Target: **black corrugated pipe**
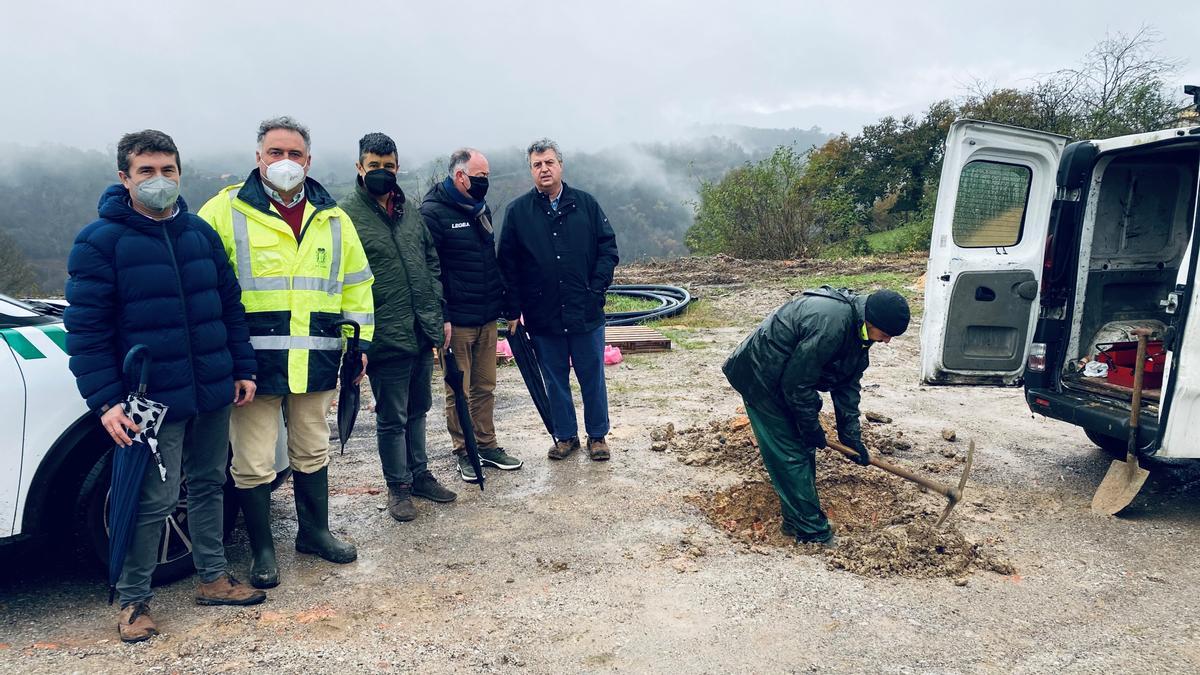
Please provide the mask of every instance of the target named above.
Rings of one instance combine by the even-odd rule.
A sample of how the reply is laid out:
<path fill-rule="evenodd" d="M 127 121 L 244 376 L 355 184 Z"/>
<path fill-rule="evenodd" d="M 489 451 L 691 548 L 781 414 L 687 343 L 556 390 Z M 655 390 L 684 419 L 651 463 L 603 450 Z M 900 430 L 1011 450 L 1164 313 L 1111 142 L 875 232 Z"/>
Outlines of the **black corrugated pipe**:
<path fill-rule="evenodd" d="M 689 292 L 683 288 L 666 285 L 613 285 L 608 288 L 608 294 L 628 296 L 646 300 L 655 300 L 659 302 L 658 307 L 645 310 L 606 313 L 606 325 L 613 326 L 631 325 L 671 317 L 682 313 L 693 299 Z"/>

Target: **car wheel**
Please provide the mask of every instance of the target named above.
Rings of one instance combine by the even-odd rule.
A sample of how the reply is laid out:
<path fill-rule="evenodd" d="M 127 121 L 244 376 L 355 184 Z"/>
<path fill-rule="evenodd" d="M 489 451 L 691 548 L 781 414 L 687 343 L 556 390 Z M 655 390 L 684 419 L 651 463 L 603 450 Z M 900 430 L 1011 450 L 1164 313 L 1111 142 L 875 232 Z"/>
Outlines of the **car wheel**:
<path fill-rule="evenodd" d="M 80 492 L 80 507 L 77 522 L 81 535 L 102 568 L 107 570 L 109 541 L 108 512 L 109 489 L 111 482 L 111 451 L 99 460 L 85 479 Z M 188 532 L 186 487 L 181 485 L 179 500 L 175 509 L 162 523 L 157 548 L 158 562 L 152 577 L 152 585 L 165 584 L 191 575 L 194 571 L 191 540 Z"/>
<path fill-rule="evenodd" d="M 1085 435 L 1098 447 L 1106 453 L 1122 459 L 1126 457 L 1128 440 L 1121 439 L 1098 432 L 1085 429 Z"/>

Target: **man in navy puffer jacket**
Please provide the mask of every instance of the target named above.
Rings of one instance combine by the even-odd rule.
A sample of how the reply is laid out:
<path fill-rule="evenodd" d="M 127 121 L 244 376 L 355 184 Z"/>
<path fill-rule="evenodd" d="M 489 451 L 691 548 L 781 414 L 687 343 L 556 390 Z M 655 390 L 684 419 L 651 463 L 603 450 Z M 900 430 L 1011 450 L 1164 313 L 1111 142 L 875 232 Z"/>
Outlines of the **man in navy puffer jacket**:
<path fill-rule="evenodd" d="M 121 375 L 123 356 L 136 344 L 147 344 L 152 361 L 146 397 L 169 407 L 157 437 L 167 476 L 163 481 L 155 462 L 146 463 L 136 527 L 117 587 L 121 603 L 118 627 L 121 638 L 129 643 L 147 639 L 158 632 L 147 611 L 162 522 L 176 507 L 182 475 L 187 476 L 189 528 L 199 580 L 195 600 L 202 605 L 262 603 L 266 596 L 228 575 L 222 544 L 222 492 L 228 455 L 228 433 L 231 405 L 243 405 L 254 398 L 256 365 L 236 279 L 217 233 L 200 218 L 189 213 L 179 193 L 180 158 L 173 140 L 162 132 L 150 130 L 124 135 L 117 146 L 119 184 L 109 187 L 100 199 L 98 220 L 81 230 L 69 255 L 66 294 L 69 306 L 64 315 L 70 366 L 80 391 L 114 441 L 124 447 L 138 428 L 120 404 L 132 385 Z"/>

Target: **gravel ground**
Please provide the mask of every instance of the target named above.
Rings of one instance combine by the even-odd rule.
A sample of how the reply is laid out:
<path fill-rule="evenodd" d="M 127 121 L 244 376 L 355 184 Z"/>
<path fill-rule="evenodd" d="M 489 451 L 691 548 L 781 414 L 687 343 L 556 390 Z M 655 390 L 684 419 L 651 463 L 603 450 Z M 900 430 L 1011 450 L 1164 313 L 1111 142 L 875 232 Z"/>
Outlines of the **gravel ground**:
<path fill-rule="evenodd" d="M 461 496 L 453 505 L 418 502 L 419 519 L 403 525 L 386 516 L 371 413 L 363 412 L 350 447 L 332 463 L 334 528 L 359 546 L 359 561 L 340 567 L 292 551 L 295 517 L 289 488 L 276 492 L 273 505 L 283 584 L 257 609 L 194 607 L 189 579 L 159 588 L 152 608 L 164 635 L 141 645 L 121 645 L 99 573 L 82 562 L 35 553 L 5 559 L 0 589 L 0 671 L 21 673 L 142 672 L 588 672 L 1195 672 L 1200 669 L 1196 552 L 1200 547 L 1200 465 L 1158 463 L 1141 497 L 1120 519 L 1094 517 L 1087 507 L 1109 461 L 1073 427 L 1030 415 L 1018 389 L 927 388 L 917 385 L 917 330 L 872 352 L 874 365 L 865 378 L 864 409 L 887 415 L 913 445 L 890 459 L 952 479 L 945 451 L 974 439 L 978 448 L 966 499 L 950 518 L 965 537 L 999 547 L 1018 572 L 1008 575 L 977 571 L 964 579 L 871 578 L 828 567 L 823 558 L 785 547 L 749 547 L 714 527 L 696 504 L 698 499 L 742 480 L 727 466 L 687 466 L 671 452 L 651 452 L 650 429 L 670 422 L 680 429 L 736 416 L 739 402 L 719 373 L 723 358 L 758 319 L 789 297 L 785 267 L 738 266 L 725 259 L 717 279 L 696 278 L 693 291 L 732 326 L 673 329 L 689 346 L 664 354 L 633 355 L 609 370 L 613 460 L 596 464 L 579 455 L 553 464 L 544 456 L 549 443 L 512 367 L 501 368 L 497 416 L 502 445 L 527 461 L 519 472 L 490 471 L 486 492 L 456 480 L 440 409 L 430 414 L 430 452 L 434 471 Z M 228 551 L 233 571 L 244 575 L 249 563 L 243 534 Z M 624 281 L 669 275 L 669 267 L 623 269 Z M 941 439 L 946 427 L 958 433 L 954 444 Z"/>

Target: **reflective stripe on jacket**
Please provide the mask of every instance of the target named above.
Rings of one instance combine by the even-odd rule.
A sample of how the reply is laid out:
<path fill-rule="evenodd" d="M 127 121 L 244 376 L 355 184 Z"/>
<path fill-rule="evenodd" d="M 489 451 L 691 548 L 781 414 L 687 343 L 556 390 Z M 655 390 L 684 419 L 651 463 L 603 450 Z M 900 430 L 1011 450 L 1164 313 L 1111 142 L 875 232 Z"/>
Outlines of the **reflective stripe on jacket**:
<path fill-rule="evenodd" d="M 199 213 L 218 233 L 235 270 L 258 363 L 258 392 L 265 394 L 303 393 L 335 389 L 343 339 L 352 329 L 335 327 L 336 322 L 350 319 L 360 323 L 364 352 L 374 334 L 374 319 L 371 287 L 373 276 L 353 223 L 320 184 L 310 178 L 305 181 L 306 202 L 300 242 L 267 197 L 256 168 L 244 183 L 225 188 L 206 203 Z"/>

